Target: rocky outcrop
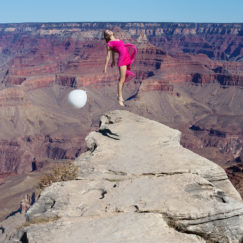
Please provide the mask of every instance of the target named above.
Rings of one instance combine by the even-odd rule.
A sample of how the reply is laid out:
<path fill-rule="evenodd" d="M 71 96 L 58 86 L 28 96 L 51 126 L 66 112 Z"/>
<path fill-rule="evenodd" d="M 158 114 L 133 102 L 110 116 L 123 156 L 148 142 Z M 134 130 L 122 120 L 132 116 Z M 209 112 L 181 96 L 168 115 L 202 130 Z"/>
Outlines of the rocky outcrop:
<path fill-rule="evenodd" d="M 238 193 L 229 181 L 223 169 L 214 163 L 180 146 L 180 132 L 157 122 L 142 117 L 126 111 L 116 110 L 104 114 L 101 118 L 99 130 L 90 133 L 86 138 L 87 145 L 90 150 L 75 159 L 75 163 L 79 168 L 78 180 L 55 183 L 43 191 L 39 199 L 27 212 L 26 216 L 30 225 L 24 227 L 12 238 L 12 242 L 78 242 L 82 241 L 93 242 L 230 242 L 240 242 L 243 238 L 243 203 Z"/>

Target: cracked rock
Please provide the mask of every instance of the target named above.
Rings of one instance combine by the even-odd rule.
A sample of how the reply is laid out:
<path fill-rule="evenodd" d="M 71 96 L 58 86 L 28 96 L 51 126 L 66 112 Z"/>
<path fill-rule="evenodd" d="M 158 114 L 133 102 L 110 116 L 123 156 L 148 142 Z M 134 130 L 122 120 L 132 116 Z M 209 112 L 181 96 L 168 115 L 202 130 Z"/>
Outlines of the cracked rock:
<path fill-rule="evenodd" d="M 239 243 L 243 236 L 243 203 L 239 194 L 230 182 L 224 170 L 214 163 L 180 146 L 180 132 L 164 125 L 123 110 L 116 110 L 107 113 L 102 116 L 100 124 L 100 131 L 90 133 L 86 139 L 90 150 L 76 159 L 75 163 L 79 168 L 78 180 L 55 183 L 43 191 L 39 199 L 28 211 L 26 216 L 30 221 L 42 217 L 55 220 L 39 224 L 33 223 L 22 228 L 13 238 L 13 242 L 20 242 L 20 237 L 26 237 L 29 243 L 34 242 L 42 243 L 47 242 L 143 242 L 225 242 Z"/>

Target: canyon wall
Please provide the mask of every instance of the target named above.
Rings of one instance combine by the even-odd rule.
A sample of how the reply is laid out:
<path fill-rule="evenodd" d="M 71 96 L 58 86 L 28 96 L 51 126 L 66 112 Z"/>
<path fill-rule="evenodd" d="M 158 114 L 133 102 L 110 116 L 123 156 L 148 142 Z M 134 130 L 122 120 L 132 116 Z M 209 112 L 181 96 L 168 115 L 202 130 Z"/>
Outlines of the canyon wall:
<path fill-rule="evenodd" d="M 0 146 L 0 178 L 3 183 L 6 176 L 33 173 L 51 162 L 73 159 L 86 150 L 84 138 L 90 131 L 97 128 L 100 114 L 110 109 L 118 108 L 116 97 L 117 82 L 119 75 L 117 67 L 109 68 L 107 74 L 103 74 L 106 52 L 103 30 L 112 29 L 118 38 L 136 45 L 138 53 L 131 70 L 136 73 L 136 78 L 125 86 L 126 109 L 179 129 L 183 132 L 181 141 L 184 146 L 198 152 L 223 166 L 231 174 L 236 173 L 241 176 L 241 155 L 243 142 L 242 111 L 243 64 L 242 54 L 243 24 L 163 23 L 103 23 L 42 23 L 0 24 L 0 125 L 1 129 Z M 86 89 L 88 96 L 88 103 L 82 110 L 73 110 L 67 102 L 68 92 L 76 88 Z M 243 196 L 242 179 L 236 179 L 235 184 Z"/>

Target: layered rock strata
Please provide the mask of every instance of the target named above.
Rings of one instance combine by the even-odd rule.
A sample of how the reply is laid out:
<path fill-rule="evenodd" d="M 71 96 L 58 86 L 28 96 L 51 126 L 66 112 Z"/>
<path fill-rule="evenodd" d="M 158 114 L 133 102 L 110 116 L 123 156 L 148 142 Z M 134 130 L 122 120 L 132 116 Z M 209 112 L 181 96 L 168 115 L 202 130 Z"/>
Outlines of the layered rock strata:
<path fill-rule="evenodd" d="M 14 53 L 13 51 L 23 46 L 23 43 L 16 41 L 18 35 L 21 34 L 27 39 L 27 35 L 44 37 L 53 36 L 72 36 L 75 40 L 94 39 L 100 39 L 104 37 L 102 32 L 106 29 L 113 29 L 118 32 L 117 27 L 125 30 L 128 34 L 125 34 L 121 37 L 125 38 L 130 34 L 134 38 L 138 38 L 141 33 L 147 36 L 143 40 L 148 40 L 157 46 L 170 51 L 172 54 L 180 51 L 193 54 L 203 53 L 214 59 L 225 60 L 231 60 L 242 61 L 243 50 L 242 47 L 243 25 L 242 23 L 231 23 L 227 24 L 219 23 L 176 23 L 136 22 L 132 23 L 106 22 L 87 22 L 83 23 L 41 23 L 7 24 L 0 24 L 0 39 L 2 35 L 2 52 L 5 58 Z M 10 47 L 5 45 L 12 38 L 14 42 Z M 71 48 L 68 40 L 66 43 L 66 49 Z M 54 44 L 51 40 L 49 44 L 50 45 Z"/>
<path fill-rule="evenodd" d="M 130 110 L 164 123 L 168 116 L 172 117 L 166 122 L 176 128 L 181 128 L 180 121 L 184 122 L 182 131 L 188 136 L 184 141 L 183 145 L 191 149 L 201 149 L 208 158 L 214 153 L 220 163 L 232 162 L 242 150 L 242 120 L 239 107 L 241 107 L 240 91 L 243 84 L 242 39 L 242 24 L 205 24 L 171 23 L 38 23 L 10 24 L 0 25 L 0 125 L 1 129 L 0 152 L 0 177 L 2 182 L 10 175 L 22 174 L 31 172 L 34 168 L 40 170 L 46 161 L 55 160 L 72 159 L 85 149 L 84 138 L 104 111 L 117 108 L 115 97 L 116 86 L 119 75 L 115 68 L 109 70 L 108 74 L 103 73 L 105 53 L 105 44 L 102 33 L 104 29 L 112 29 L 118 37 L 137 46 L 138 54 L 132 70 L 137 74 L 134 83 L 127 84 L 129 91 L 125 93 Z M 193 93 L 185 97 L 175 86 L 182 83 L 188 84 L 188 90 L 192 86 L 202 86 L 208 84 L 219 84 L 221 90 L 225 89 L 234 91 L 219 97 L 215 91 L 206 93 L 201 89 L 199 93 L 203 94 L 203 98 L 189 104 Z M 70 111 L 70 106 L 65 104 L 67 93 L 74 88 L 80 88 L 88 90 L 88 105 L 79 112 Z M 229 104 L 227 108 L 218 110 L 215 106 L 218 102 Z M 201 113 L 216 112 L 215 116 L 203 119 Z M 203 130 L 191 135 L 193 125 Z M 172 95 L 164 105 L 164 97 L 167 92 Z M 160 91 L 165 91 L 158 100 L 154 99 Z M 241 193 L 243 193 L 242 186 L 237 186 Z M 240 175 L 239 179 L 233 181 L 237 183 L 242 180 Z M 208 104 L 204 105 L 204 100 L 209 100 Z M 239 165 L 237 174 L 241 174 Z M 178 109 L 179 102 L 182 109 Z M 34 158 L 37 162 L 33 166 Z M 12 207 L 9 212 L 16 209 Z M 225 123 L 229 124 L 226 129 Z M 132 91 L 139 89 L 136 93 Z M 217 124 L 215 128 L 214 119 Z M 209 149 L 213 152 L 208 153 Z"/>

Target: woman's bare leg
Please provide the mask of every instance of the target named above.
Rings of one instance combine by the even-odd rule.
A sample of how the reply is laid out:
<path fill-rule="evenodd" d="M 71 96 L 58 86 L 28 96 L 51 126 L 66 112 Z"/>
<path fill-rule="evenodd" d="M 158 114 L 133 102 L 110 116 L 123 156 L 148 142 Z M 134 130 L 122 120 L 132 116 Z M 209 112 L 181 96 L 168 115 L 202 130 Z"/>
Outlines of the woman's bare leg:
<path fill-rule="evenodd" d="M 123 101 L 124 101 L 122 95 L 122 91 L 125 79 L 127 67 L 125 64 L 124 66 L 120 66 L 119 70 L 120 74 L 120 79 L 118 85 L 118 100 L 120 105 L 123 106 L 124 106 Z"/>

